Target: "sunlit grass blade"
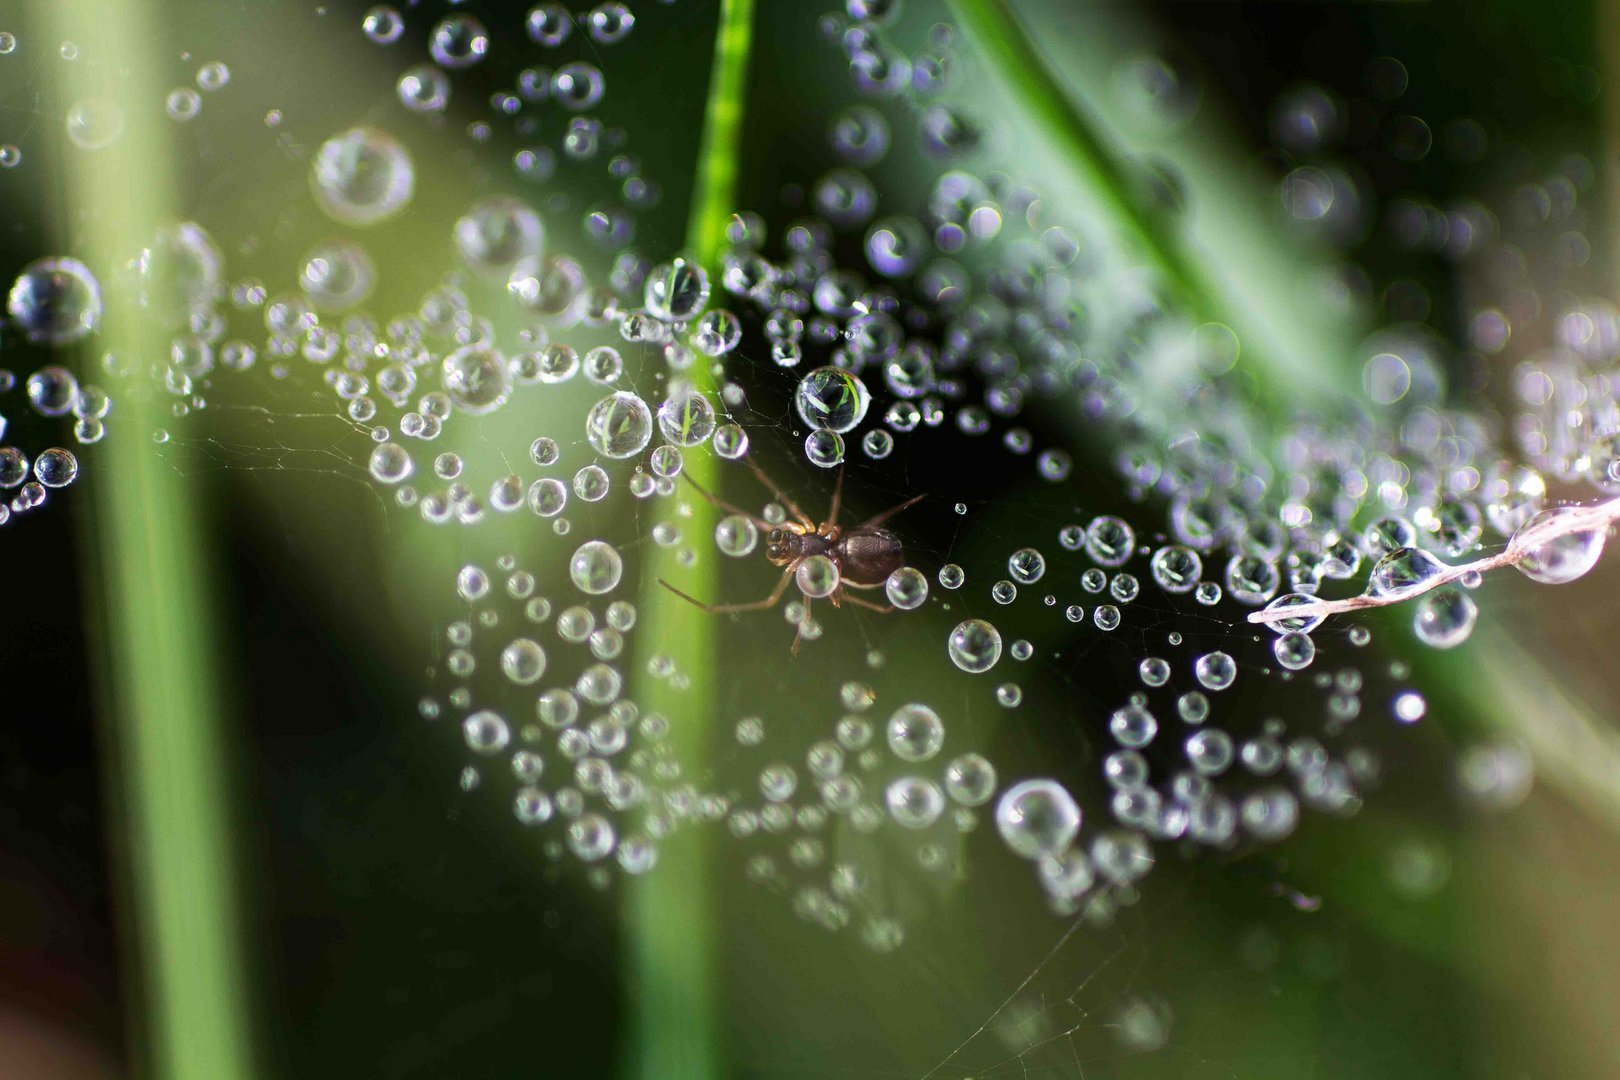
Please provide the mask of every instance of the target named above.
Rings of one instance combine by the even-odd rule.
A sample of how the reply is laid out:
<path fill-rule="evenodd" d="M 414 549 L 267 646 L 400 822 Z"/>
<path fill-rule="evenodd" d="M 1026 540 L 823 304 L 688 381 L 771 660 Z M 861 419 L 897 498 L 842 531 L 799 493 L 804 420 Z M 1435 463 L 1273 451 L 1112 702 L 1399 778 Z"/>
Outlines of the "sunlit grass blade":
<path fill-rule="evenodd" d="M 227 715 L 215 652 L 218 636 L 208 594 L 208 564 L 196 486 L 153 453 L 148 434 L 164 424 L 158 396 L 123 392 L 109 426 L 112 452 L 97 456 L 94 507 L 98 610 L 92 612 L 108 654 L 103 699 L 112 707 L 106 729 L 117 744 L 123 804 L 116 811 L 132 880 L 130 900 L 139 937 L 131 955 L 139 959 L 133 1039 L 141 1073 L 180 1080 L 233 1080 L 253 1073 L 236 872 L 230 830 L 232 804 L 221 720 Z M 121 84 L 127 126 L 115 145 L 74 157 L 63 185 L 65 221 L 94 221 L 79 249 L 104 282 L 174 212 L 169 133 L 147 104 L 161 100 L 162 88 L 150 80 L 150 65 L 131 64 Z M 75 41 L 91 60 L 58 66 L 59 104 L 105 94 L 96 74 L 126 56 L 131 42 L 150 41 L 150 22 L 160 14 L 138 0 L 86 0 L 78 5 L 38 0 L 33 10 L 57 41 Z M 111 296 L 109 316 L 97 349 L 146 360 L 167 351 L 163 333 L 148 321 L 121 312 Z M 88 349 L 80 364 L 81 377 L 93 377 Z"/>
<path fill-rule="evenodd" d="M 703 1077 L 722 1074 L 717 1025 L 720 973 L 716 970 L 718 906 L 711 841 L 704 830 L 691 830 L 663 846 L 657 880 L 633 891 L 630 981 L 632 1028 L 626 1074 L 647 1078 Z M 699 557 L 691 567 L 678 566 L 674 550 L 652 545 L 643 569 L 638 636 L 645 649 L 637 659 L 638 698 L 646 712 L 667 715 L 678 758 L 688 771 L 705 769 L 718 722 L 717 620 L 658 586 L 659 577 L 677 579 L 692 594 L 712 598 L 718 581 L 713 558 Z M 684 254 L 709 271 L 716 290 L 727 224 L 735 208 L 740 143 L 752 33 L 753 0 L 722 0 Z M 701 548 L 712 534 L 716 515 L 707 500 L 682 498 L 692 509 L 691 517 L 675 518 L 672 500 L 666 501 L 666 518 L 680 527 L 684 544 Z M 684 470 L 708 490 L 716 490 L 716 459 L 705 446 L 687 453 Z M 654 654 L 668 657 L 686 681 L 683 690 L 646 672 L 646 663 Z M 711 394 L 716 385 L 704 362 L 688 372 L 694 389 Z"/>
<path fill-rule="evenodd" d="M 688 255 L 716 274 L 720 255 L 724 247 L 726 224 L 734 213 L 749 60 L 752 44 L 753 0 L 722 0 L 694 189 L 685 242 Z"/>

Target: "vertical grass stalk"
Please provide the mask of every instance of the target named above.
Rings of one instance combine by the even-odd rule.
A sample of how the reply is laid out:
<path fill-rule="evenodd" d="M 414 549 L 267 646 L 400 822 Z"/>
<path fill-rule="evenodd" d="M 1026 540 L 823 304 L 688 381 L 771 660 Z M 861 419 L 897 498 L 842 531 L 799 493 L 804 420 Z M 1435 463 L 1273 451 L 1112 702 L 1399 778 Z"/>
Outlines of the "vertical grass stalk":
<path fill-rule="evenodd" d="M 130 388 L 116 397 L 106 452 L 96 455 L 93 489 L 95 608 L 89 614 L 106 646 L 103 700 L 112 704 L 107 730 L 117 745 L 123 803 L 113 811 L 124 832 L 139 971 L 134 1034 L 138 1070 L 170 1080 L 235 1080 L 252 1074 L 237 882 L 228 827 L 230 817 L 213 619 L 205 582 L 208 565 L 194 486 L 155 454 L 148 434 L 166 422 L 160 397 Z M 154 108 L 164 89 L 151 79 L 150 64 L 128 63 L 131 43 L 150 41 L 155 11 L 140 0 L 34 0 L 40 43 L 73 40 L 85 59 L 57 66 L 59 118 L 73 101 L 99 97 L 125 109 L 125 130 L 115 144 L 93 152 L 70 149 L 59 217 L 71 226 L 57 241 L 84 259 L 103 282 L 176 211 L 169 134 Z M 140 361 L 141 371 L 167 352 L 166 334 L 109 293 L 105 331 L 95 346 Z M 80 377 L 96 376 L 89 348 L 81 352 Z"/>
<path fill-rule="evenodd" d="M 656 882 L 643 882 L 632 892 L 630 996 L 631 1034 L 625 1074 L 653 1080 L 716 1076 L 724 1072 L 717 1023 L 720 987 L 717 959 L 718 900 L 711 840 L 704 829 L 691 829 L 663 846 Z M 700 776 L 709 763 L 721 708 L 716 677 L 718 623 L 657 585 L 660 576 L 676 580 L 696 596 L 711 597 L 717 585 L 716 560 L 702 555 L 690 569 L 678 566 L 672 550 L 653 545 L 643 569 L 638 637 L 645 647 L 636 672 L 642 709 L 670 718 L 670 738 L 688 776 Z M 753 0 L 722 0 L 684 252 L 707 270 L 717 291 L 727 222 L 736 209 L 736 188 L 752 28 Z M 682 497 L 664 501 L 665 517 L 680 528 L 684 546 L 706 549 L 717 517 L 706 500 Z M 684 469 L 708 489 L 717 488 L 717 461 L 706 447 L 687 452 Z M 687 681 L 683 690 L 646 673 L 646 662 L 654 653 L 668 656 Z M 712 395 L 717 384 L 709 368 L 695 363 L 689 374 L 694 388 Z M 691 517 L 674 517 L 678 501 L 691 506 Z"/>

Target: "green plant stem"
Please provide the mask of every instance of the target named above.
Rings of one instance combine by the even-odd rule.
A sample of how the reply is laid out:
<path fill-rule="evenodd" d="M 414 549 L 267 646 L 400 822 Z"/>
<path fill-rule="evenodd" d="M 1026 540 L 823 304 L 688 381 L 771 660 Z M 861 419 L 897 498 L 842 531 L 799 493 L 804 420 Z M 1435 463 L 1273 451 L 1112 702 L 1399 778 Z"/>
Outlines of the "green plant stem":
<path fill-rule="evenodd" d="M 707 829 L 689 828 L 662 846 L 656 882 L 643 882 L 632 892 L 630 984 L 632 1037 L 625 1075 L 657 1080 L 720 1075 L 723 1071 L 717 1020 L 721 981 L 717 968 L 718 906 L 713 855 Z M 720 715 L 719 686 L 715 675 L 719 621 L 661 588 L 658 579 L 667 577 L 695 596 L 712 596 L 718 581 L 714 559 L 700 556 L 691 567 L 680 567 L 673 551 L 653 545 L 645 562 L 641 584 L 637 699 L 645 712 L 662 714 L 670 720 L 670 739 L 687 777 L 701 776 L 708 766 Z M 716 288 L 727 223 L 734 210 L 752 25 L 753 0 L 722 0 L 685 249 L 687 256 L 706 268 Z M 682 495 L 664 502 L 664 519 L 678 526 L 686 545 L 705 548 L 717 517 L 708 501 Z M 717 489 L 717 459 L 705 447 L 686 452 L 685 471 L 708 490 Z M 686 681 L 683 690 L 646 672 L 646 661 L 657 653 L 670 658 Z M 689 373 L 690 384 L 710 394 L 717 387 L 711 369 L 699 363 Z M 676 502 L 686 502 L 691 516 L 676 517 Z"/>
<path fill-rule="evenodd" d="M 91 575 L 98 582 L 90 618 L 106 647 L 103 699 L 110 707 L 103 728 L 115 742 L 120 771 L 115 829 L 122 834 L 139 965 L 133 1029 L 142 1073 L 177 1080 L 233 1080 L 253 1075 L 236 872 L 231 854 L 229 794 L 213 614 L 208 600 L 206 547 L 196 487 L 158 457 L 149 434 L 165 423 L 160 398 L 131 386 L 113 390 L 118 405 L 108 424 L 108 452 L 95 456 L 93 519 L 97 532 Z M 76 41 L 86 59 L 57 66 L 59 117 L 72 101 L 109 96 L 100 71 L 125 66 L 115 100 L 125 108 L 125 130 L 115 144 L 94 152 L 74 152 L 62 185 L 62 220 L 94 222 L 81 241 L 64 236 L 104 283 L 174 210 L 169 131 L 146 104 L 163 99 L 146 63 L 127 64 L 130 43 L 148 41 L 153 10 L 140 0 L 36 0 L 33 6 L 43 41 Z M 168 349 L 163 330 L 109 298 L 105 329 L 95 347 L 142 360 L 141 369 Z M 78 368 L 81 379 L 94 380 L 94 362 L 87 347 Z"/>

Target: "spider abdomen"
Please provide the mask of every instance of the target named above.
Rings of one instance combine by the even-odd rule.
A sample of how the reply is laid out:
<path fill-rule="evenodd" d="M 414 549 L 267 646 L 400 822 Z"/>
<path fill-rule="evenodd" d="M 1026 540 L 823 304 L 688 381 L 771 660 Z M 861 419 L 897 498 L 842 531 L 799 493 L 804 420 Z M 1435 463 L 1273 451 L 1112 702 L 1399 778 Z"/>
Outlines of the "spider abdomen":
<path fill-rule="evenodd" d="M 872 586 L 882 584 L 892 573 L 903 565 L 904 553 L 900 538 L 888 529 L 876 527 L 864 527 L 845 532 L 834 546 L 842 580 L 853 585 Z"/>

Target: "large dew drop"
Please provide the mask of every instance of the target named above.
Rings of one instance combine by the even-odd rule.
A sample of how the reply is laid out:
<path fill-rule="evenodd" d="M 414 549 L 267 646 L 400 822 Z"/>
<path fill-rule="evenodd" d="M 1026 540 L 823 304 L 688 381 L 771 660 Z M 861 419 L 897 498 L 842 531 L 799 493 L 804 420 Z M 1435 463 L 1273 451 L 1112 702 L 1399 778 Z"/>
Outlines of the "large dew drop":
<path fill-rule="evenodd" d="M 447 355 L 442 363 L 443 388 L 454 403 L 464 412 L 475 415 L 488 413 L 502 406 L 510 391 L 510 377 L 504 357 L 494 349 L 486 345 L 475 344 L 462 347 Z"/>
<path fill-rule="evenodd" d="M 34 473 L 37 480 L 46 488 L 61 488 L 70 485 L 77 476 L 79 466 L 76 458 L 71 452 L 63 448 L 50 448 L 40 453 L 34 464 Z"/>
<path fill-rule="evenodd" d="M 1068 791 L 1055 781 L 1047 779 L 1021 781 L 1004 792 L 996 807 L 995 816 L 996 827 L 1003 840 L 1015 854 L 1028 859 L 1038 859 L 1055 855 L 1069 847 L 1079 832 L 1082 812 Z"/>
<path fill-rule="evenodd" d="M 918 570 L 912 567 L 901 567 L 893 572 L 885 582 L 885 592 L 889 601 L 901 610 L 914 610 L 926 601 L 929 589 L 926 577 Z"/>
<path fill-rule="evenodd" d="M 586 435 L 593 449 L 604 456 L 616 459 L 629 458 L 641 452 L 651 441 L 653 419 L 650 409 L 640 397 L 632 393 L 620 391 L 602 399 L 591 410 L 586 419 Z"/>
<path fill-rule="evenodd" d="M 1085 548 L 1088 555 L 1101 566 L 1118 567 L 1128 561 L 1134 549 L 1135 535 L 1130 525 L 1121 519 L 1111 516 L 1100 516 L 1092 521 L 1087 529 L 1085 537 Z"/>
<path fill-rule="evenodd" d="M 97 98 L 78 101 L 68 111 L 65 123 L 66 132 L 70 141 L 81 150 L 92 151 L 102 149 L 117 141 L 124 129 L 125 121 L 122 109 L 117 103 L 106 99 Z"/>
<path fill-rule="evenodd" d="M 1451 648 L 1462 643 L 1470 636 L 1478 616 L 1478 609 L 1471 597 L 1454 588 L 1441 588 L 1420 598 L 1417 603 L 1413 621 L 1414 634 L 1424 643 L 1435 648 Z"/>
<path fill-rule="evenodd" d="M 958 624 L 949 636 L 947 645 L 949 657 L 957 667 L 964 671 L 976 674 L 988 671 L 998 662 L 1002 649 L 1002 639 L 998 630 L 989 622 L 979 619 L 968 619 Z"/>
<path fill-rule="evenodd" d="M 831 595 L 840 585 L 840 575 L 838 565 L 825 555 L 812 555 L 802 561 L 795 572 L 795 582 L 804 596 L 810 599 L 820 599 Z"/>
<path fill-rule="evenodd" d="M 1582 510 L 1575 507 L 1560 507 L 1541 511 L 1530 519 L 1513 537 L 1512 546 L 1518 548 L 1525 547 L 1526 541 L 1531 542 L 1525 555 L 1515 564 L 1520 571 L 1537 582 L 1548 584 L 1561 584 L 1573 581 L 1589 572 L 1601 556 L 1606 536 L 1605 526 L 1563 533 L 1536 544 L 1535 539 L 1540 534 L 1556 531 L 1561 523 Z"/>
<path fill-rule="evenodd" d="M 546 670 L 547 658 L 542 646 L 528 638 L 513 639 L 503 650 L 500 662 L 503 673 L 513 682 L 519 685 L 531 685 L 539 680 Z"/>
<path fill-rule="evenodd" d="M 166 326 L 177 329 L 208 310 L 223 293 L 224 258 L 209 232 L 195 222 L 184 221 L 159 228 L 151 240 L 124 267 L 120 284 L 129 289 L 136 302 L 150 317 Z M 292 329 L 273 327 L 278 333 Z"/>
<path fill-rule="evenodd" d="M 870 404 L 870 393 L 862 380 L 849 370 L 828 366 L 809 371 L 800 382 L 795 393 L 795 405 L 801 419 L 814 429 L 842 434 L 858 426 L 865 417 Z"/>
<path fill-rule="evenodd" d="M 710 437 L 717 425 L 714 408 L 703 394 L 690 388 L 682 388 L 674 391 L 660 406 L 657 418 L 660 430 L 667 442 L 680 447 L 692 447 L 700 445 Z"/>
<path fill-rule="evenodd" d="M 321 244 L 309 254 L 300 275 L 300 285 L 314 308 L 323 312 L 341 312 L 362 303 L 371 293 L 375 280 L 375 265 L 365 249 L 351 241 L 341 240 Z"/>
<path fill-rule="evenodd" d="M 330 217 L 346 225 L 361 227 L 377 224 L 395 215 L 407 205 L 414 190 L 414 170 L 410 157 L 401 143 L 383 131 L 370 127 L 355 127 L 330 138 L 322 145 L 312 161 L 310 176 L 311 188 L 317 202 Z"/>
<path fill-rule="evenodd" d="M 398 444 L 390 441 L 379 444 L 374 448 L 370 457 L 369 470 L 374 479 L 385 484 L 397 484 L 408 478 L 414 469 L 414 464 L 408 452 Z"/>
<path fill-rule="evenodd" d="M 511 197 L 497 196 L 480 202 L 456 223 L 454 230 L 455 245 L 462 260 L 475 271 L 482 274 L 509 278 L 515 268 L 527 260 L 537 260 L 542 252 L 544 231 L 538 214 L 525 203 Z"/>
<path fill-rule="evenodd" d="M 1324 622 L 1325 616 L 1318 614 L 1279 619 L 1265 624 L 1277 634 L 1302 633 L 1308 634 Z M 1298 593 L 1288 593 L 1274 600 L 1267 605 L 1265 610 L 1269 612 L 1288 609 L 1310 605 L 1318 602 L 1316 597 Z"/>
<path fill-rule="evenodd" d="M 707 274 L 701 266 L 678 258 L 653 270 L 648 274 L 644 291 L 644 301 L 649 314 L 663 322 L 686 322 L 701 314 L 709 299 L 710 287 Z"/>
<path fill-rule="evenodd" d="M 1154 738 L 1158 729 L 1157 720 L 1145 706 L 1133 703 L 1117 710 L 1110 717 L 1109 728 L 1116 742 L 1123 747 L 1137 749 L 1147 746 Z"/>
<path fill-rule="evenodd" d="M 1401 547 L 1383 556 L 1375 566 L 1368 581 L 1367 594 L 1382 599 L 1397 601 L 1411 595 L 1447 569 L 1441 561 L 1424 550 L 1411 547 Z"/>
<path fill-rule="evenodd" d="M 7 297 L 7 310 L 15 324 L 34 342 L 55 345 L 67 344 L 80 340 L 95 330 L 102 315 L 103 307 L 99 284 L 82 262 L 72 258 L 44 258 L 28 264 L 16 280 Z"/>
<path fill-rule="evenodd" d="M 575 586 L 585 593 L 598 596 L 612 591 L 621 581 L 623 566 L 622 558 L 616 548 L 606 542 L 593 540 L 581 545 L 572 556 L 569 570 L 571 579 Z"/>
<path fill-rule="evenodd" d="M 887 726 L 887 742 L 895 755 L 907 762 L 922 762 L 934 757 L 942 747 L 945 739 L 945 726 L 936 712 L 927 706 L 919 703 L 912 703 L 903 706 L 892 715 Z"/>
<path fill-rule="evenodd" d="M 890 784 L 885 792 L 885 802 L 895 822 L 906 829 L 923 829 L 933 824 L 940 817 L 945 807 L 944 795 L 936 784 L 929 780 L 918 777 L 901 777 Z"/>

